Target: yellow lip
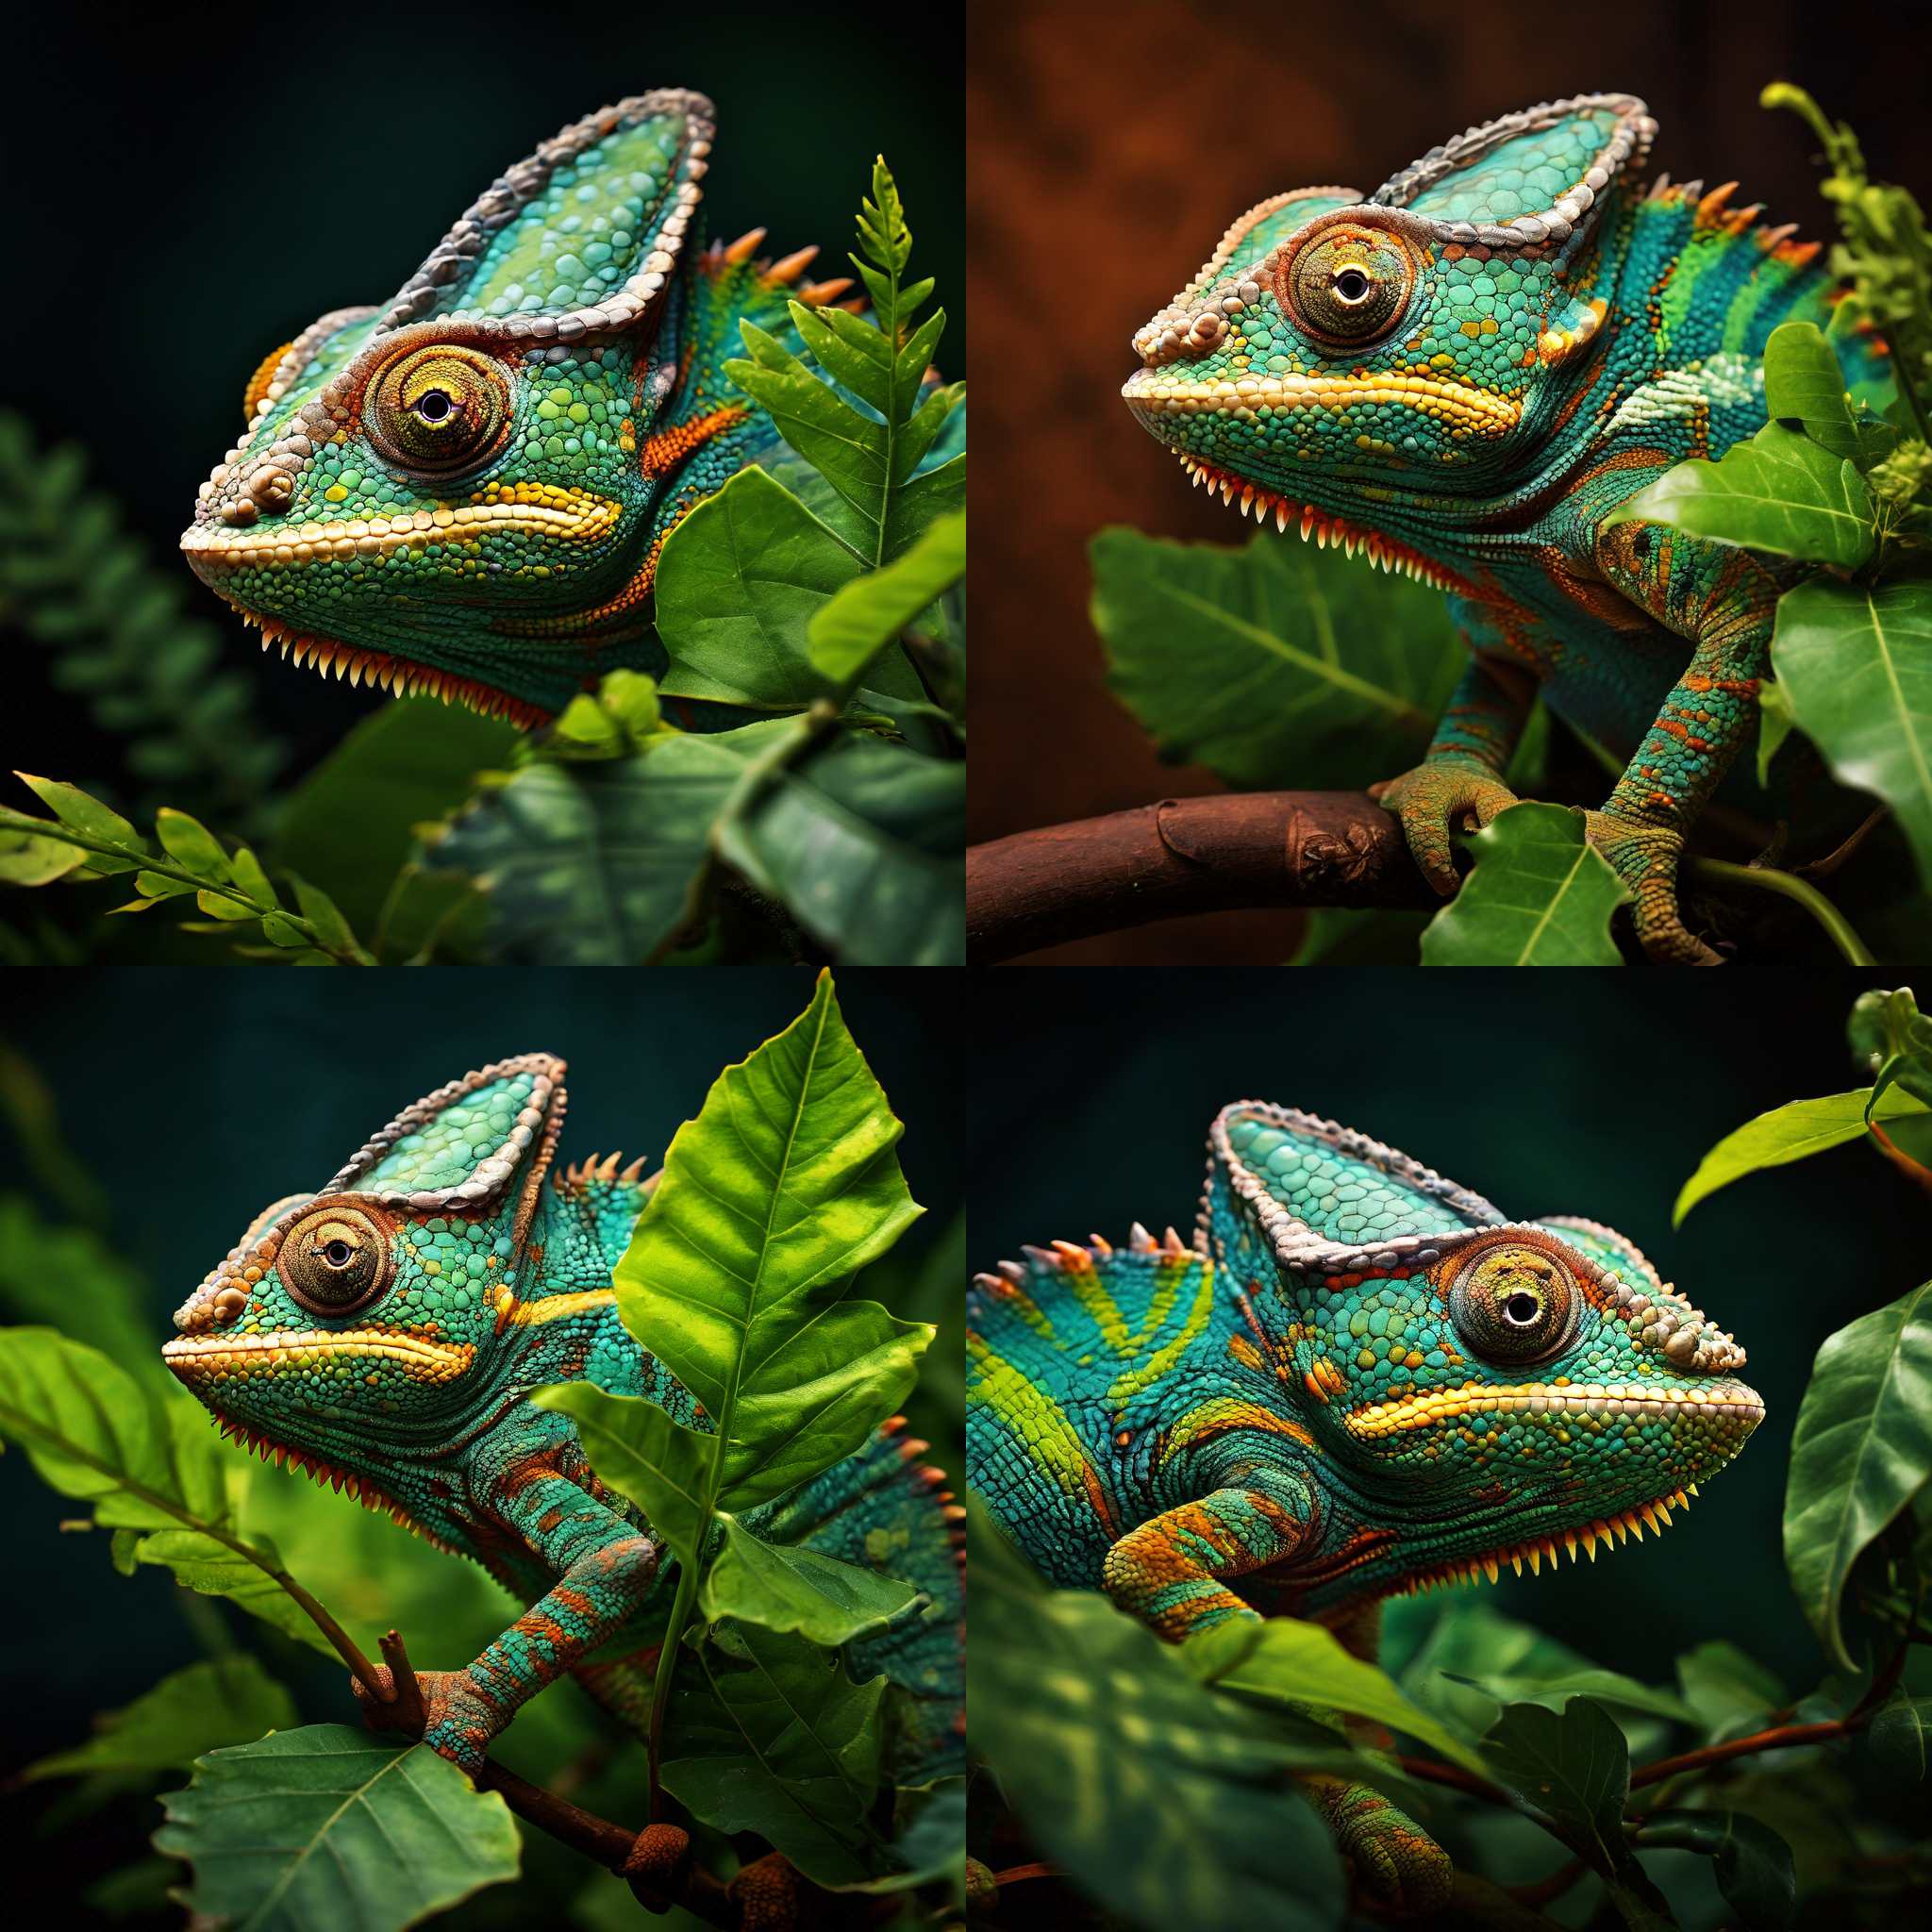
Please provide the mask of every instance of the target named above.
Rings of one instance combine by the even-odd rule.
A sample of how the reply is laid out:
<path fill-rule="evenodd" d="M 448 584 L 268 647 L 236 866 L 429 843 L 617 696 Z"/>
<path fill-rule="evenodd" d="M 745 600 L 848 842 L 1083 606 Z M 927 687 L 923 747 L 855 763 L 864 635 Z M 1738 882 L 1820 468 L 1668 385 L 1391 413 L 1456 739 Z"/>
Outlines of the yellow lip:
<path fill-rule="evenodd" d="M 1702 1418 L 1742 1434 L 1761 1421 L 1764 1411 L 1760 1397 L 1740 1382 L 1722 1381 L 1705 1387 L 1649 1383 L 1493 1385 L 1478 1383 L 1367 1406 L 1349 1414 L 1345 1423 L 1352 1435 L 1371 1439 L 1443 1423 L 1473 1412 L 1502 1412 L 1565 1415 L 1574 1418 L 1656 1417 Z"/>
<path fill-rule="evenodd" d="M 1502 436 L 1521 420 L 1521 405 L 1491 392 L 1426 375 L 1392 373 L 1360 376 L 1318 376 L 1295 374 L 1191 379 L 1167 367 L 1144 367 L 1130 376 L 1121 391 L 1130 408 L 1145 419 L 1203 413 L 1246 415 L 1265 407 L 1273 410 L 1323 409 L 1339 412 L 1361 404 L 1393 404 L 1442 421 L 1452 428 L 1486 436 Z"/>
<path fill-rule="evenodd" d="M 366 1328 L 337 1331 L 275 1331 L 255 1334 L 182 1336 L 165 1342 L 161 1353 L 167 1364 L 184 1382 L 213 1378 L 273 1376 L 287 1369 L 316 1363 L 337 1367 L 358 1358 L 385 1359 L 396 1365 L 412 1380 L 433 1383 L 451 1381 L 466 1372 L 475 1358 L 475 1344 L 443 1342 L 396 1330 Z"/>

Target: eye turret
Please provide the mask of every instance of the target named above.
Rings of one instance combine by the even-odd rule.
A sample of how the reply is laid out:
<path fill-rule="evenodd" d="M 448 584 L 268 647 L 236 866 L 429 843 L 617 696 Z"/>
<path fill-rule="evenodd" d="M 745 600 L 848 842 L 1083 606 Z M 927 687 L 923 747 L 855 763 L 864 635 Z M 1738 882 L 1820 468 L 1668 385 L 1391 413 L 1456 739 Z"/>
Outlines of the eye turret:
<path fill-rule="evenodd" d="M 511 398 L 508 373 L 496 359 L 461 346 L 440 342 L 401 355 L 379 370 L 368 387 L 363 412 L 365 430 L 382 455 L 406 469 L 431 475 L 446 475 L 476 467 L 500 449 L 509 427 Z"/>
<path fill-rule="evenodd" d="M 303 1218 L 284 1236 L 277 1261 L 282 1279 L 295 1302 L 318 1315 L 339 1316 L 367 1306 L 388 1289 L 394 1276 L 394 1259 L 389 1227 L 376 1214 L 358 1207 L 339 1206 L 322 1208 Z"/>
<path fill-rule="evenodd" d="M 1313 227 L 1279 264 L 1275 278 L 1277 295 L 1286 313 L 1315 340 L 1339 347 L 1362 347 L 1387 335 L 1406 313 L 1417 281 L 1415 258 L 1400 234 L 1364 223 L 1345 221 Z"/>
<path fill-rule="evenodd" d="M 1508 1241 L 1484 1247 L 1472 1256 L 1455 1276 L 1450 1289 L 1450 1314 L 1459 1336 L 1475 1354 L 1498 1363 L 1520 1364 L 1541 1360 L 1558 1352 L 1574 1336 L 1583 1297 L 1574 1274 L 1557 1256 L 1528 1242 Z"/>

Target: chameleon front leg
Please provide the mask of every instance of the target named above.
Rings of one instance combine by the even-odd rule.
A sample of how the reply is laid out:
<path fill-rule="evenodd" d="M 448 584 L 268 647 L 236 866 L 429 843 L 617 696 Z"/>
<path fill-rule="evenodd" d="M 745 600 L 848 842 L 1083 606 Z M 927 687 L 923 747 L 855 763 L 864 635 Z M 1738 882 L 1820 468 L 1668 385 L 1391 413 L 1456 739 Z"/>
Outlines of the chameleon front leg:
<path fill-rule="evenodd" d="M 1690 660 L 1602 808 L 1587 815 L 1591 840 L 1631 892 L 1638 936 L 1648 957 L 1664 962 L 1719 964 L 1722 957 L 1684 927 L 1677 904 L 1677 877 L 1685 839 L 1758 720 L 1757 694 L 1768 667 L 1775 607 L 1782 586 L 1774 572 L 1746 551 L 1692 538 L 1665 525 L 1636 523 L 1614 525 L 1598 537 L 1595 557 L 1605 575 L 1621 593 L 1692 645 Z"/>
<path fill-rule="evenodd" d="M 559 1580 L 463 1670 L 417 1672 L 428 1715 L 422 1740 L 473 1776 L 479 1772 L 491 1740 L 508 1725 L 521 1706 L 610 1637 L 642 1602 L 658 1574 L 661 1546 L 560 1474 L 527 1469 L 504 1472 L 482 1499 L 496 1520 L 521 1538 Z M 357 1685 L 368 1721 L 381 1727 L 381 1708 Z"/>

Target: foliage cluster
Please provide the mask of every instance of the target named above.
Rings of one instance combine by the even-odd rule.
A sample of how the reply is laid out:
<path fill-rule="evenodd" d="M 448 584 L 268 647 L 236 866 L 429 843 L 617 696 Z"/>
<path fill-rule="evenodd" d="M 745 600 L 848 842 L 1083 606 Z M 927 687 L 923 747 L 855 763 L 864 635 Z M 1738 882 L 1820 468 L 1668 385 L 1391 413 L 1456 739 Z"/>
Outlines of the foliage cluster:
<path fill-rule="evenodd" d="M 1449 1850 L 1457 1867 L 1454 1901 L 1437 1923 L 1533 1928 L 1562 1924 L 1760 1931 L 1803 1923 L 1885 1926 L 1932 1881 L 1927 1788 L 1932 1704 L 1924 1605 L 1932 1563 L 1932 1282 L 1843 1326 L 1820 1348 L 1796 1422 L 1783 1524 L 1784 1565 L 1823 1656 L 1819 1684 L 1795 1694 L 1735 1641 L 1705 1632 L 1687 1604 L 1681 1654 L 1659 1647 L 1657 1683 L 1615 1673 L 1463 1591 L 1389 1604 L 1379 1667 L 1351 1656 L 1326 1629 L 1285 1620 L 1223 1626 L 1169 1647 L 1096 1592 L 1049 1589 L 978 1512 L 974 1519 L 973 1744 L 991 1772 L 973 1787 L 970 1886 L 981 1899 L 1039 1889 L 1034 1846 L 1105 1908 L 1063 1912 L 1058 1924 L 1263 1924 L 1317 1932 L 1343 1922 L 1350 1890 L 1324 1822 L 1297 1794 L 1296 1776 L 1335 1774 L 1386 1793 Z M 1850 1018 L 1851 1043 L 1872 1084 L 1839 1096 L 1774 1109 L 1714 1148 L 1679 1202 L 1679 1216 L 1724 1181 L 1866 1135 L 1923 1187 L 1932 1176 L 1896 1143 L 1900 1126 L 1925 1124 L 1932 1028 L 1902 990 L 1863 995 Z"/>

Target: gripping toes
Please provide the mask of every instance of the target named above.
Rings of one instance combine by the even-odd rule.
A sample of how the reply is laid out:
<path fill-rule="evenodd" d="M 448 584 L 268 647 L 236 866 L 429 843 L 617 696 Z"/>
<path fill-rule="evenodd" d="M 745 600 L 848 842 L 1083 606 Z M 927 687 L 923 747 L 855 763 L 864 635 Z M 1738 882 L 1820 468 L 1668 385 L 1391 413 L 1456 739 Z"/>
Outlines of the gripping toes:
<path fill-rule="evenodd" d="M 1357 1884 L 1387 1910 L 1406 1915 L 1438 1911 L 1449 1903 L 1454 1871 L 1447 1854 L 1402 1811 L 1370 1788 L 1327 1775 L 1310 1775 L 1302 1780 L 1305 1790 L 1327 1823 L 1342 1854 L 1351 1861 Z"/>
<path fill-rule="evenodd" d="M 416 1671 L 425 1718 L 420 1739 L 474 1778 L 481 1772 L 490 1740 L 502 1726 L 493 1706 L 466 1671 Z M 351 1682 L 368 1728 L 381 1731 L 400 1728 L 394 1710 L 372 1698 L 358 1679 Z M 391 1673 L 384 1667 L 378 1673 L 386 1687 L 392 1683 Z"/>
<path fill-rule="evenodd" d="M 1722 957 L 1689 931 L 1682 922 L 1677 899 L 1677 874 L 1682 853 L 1682 834 L 1673 829 L 1633 824 L 1600 811 L 1585 813 L 1590 841 L 1614 870 L 1630 893 L 1637 935 L 1648 958 L 1662 964 L 1723 964 Z"/>
<path fill-rule="evenodd" d="M 1459 883 L 1453 858 L 1452 835 L 1457 829 L 1487 825 L 1503 810 L 1517 801 L 1514 793 L 1478 758 L 1451 756 L 1432 758 L 1395 778 L 1371 787 L 1370 795 L 1399 815 L 1411 855 L 1435 890 L 1446 897 L 1454 894 Z"/>

